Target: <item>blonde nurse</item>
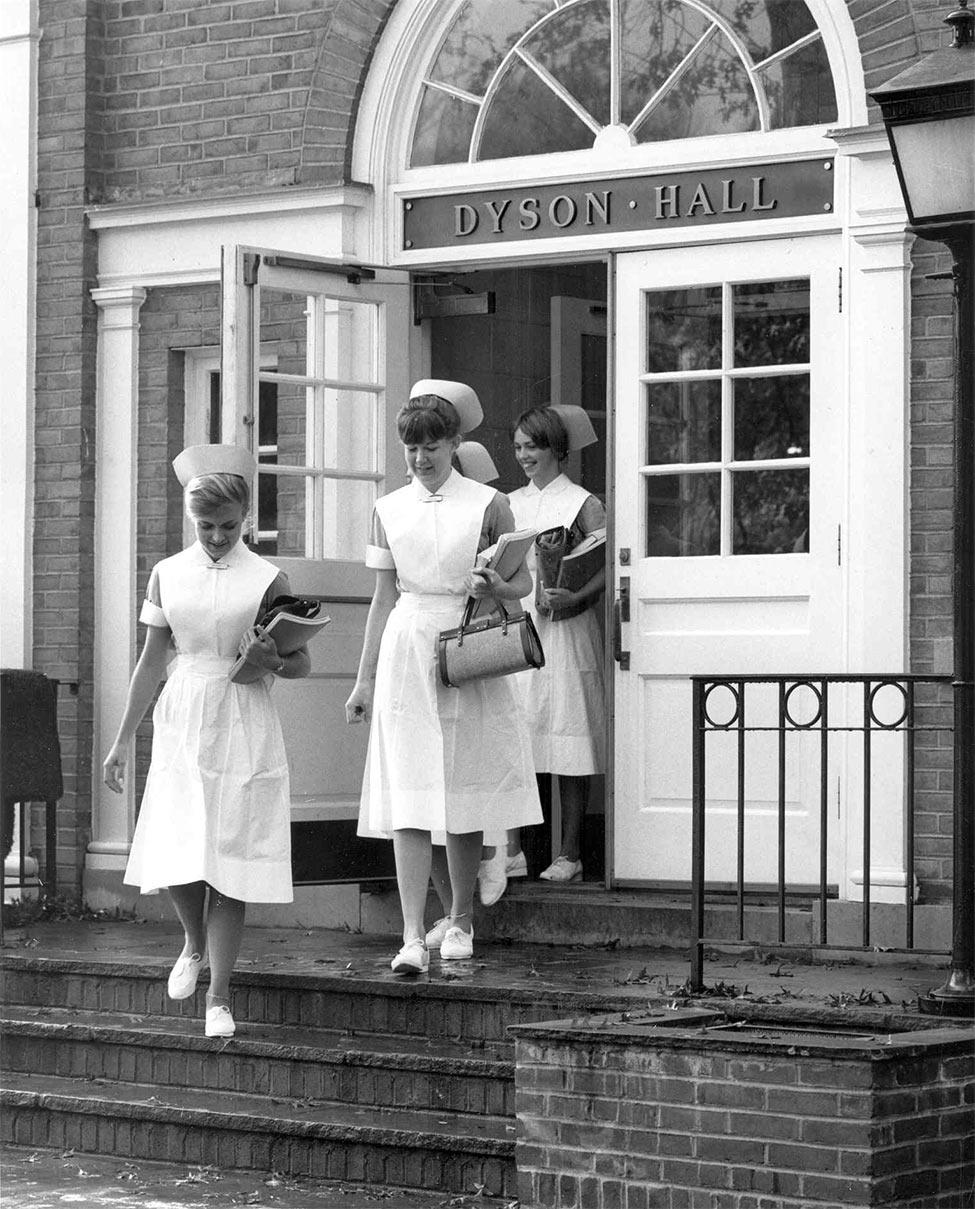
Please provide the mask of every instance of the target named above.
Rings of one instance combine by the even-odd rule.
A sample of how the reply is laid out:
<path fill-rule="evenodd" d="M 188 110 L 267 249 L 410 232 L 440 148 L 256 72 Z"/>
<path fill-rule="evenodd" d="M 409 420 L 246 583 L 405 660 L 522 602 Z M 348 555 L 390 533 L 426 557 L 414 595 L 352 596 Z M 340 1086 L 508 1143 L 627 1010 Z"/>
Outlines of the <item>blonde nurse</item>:
<path fill-rule="evenodd" d="M 205 1020 L 205 1035 L 225 1037 L 235 1034 L 229 983 L 240 947 L 246 902 L 292 902 L 289 773 L 279 719 L 269 691 L 276 678 L 295 679 L 307 676 L 310 665 L 306 647 L 284 656 L 254 621 L 273 598 L 290 592 L 286 576 L 242 542 L 256 466 L 248 450 L 232 445 L 200 445 L 185 449 L 173 462 L 197 540 L 189 547 L 153 567 L 140 619 L 147 627 L 144 648 L 134 670 L 118 735 L 104 762 L 104 781 L 111 790 L 121 793 L 128 749 L 175 649 L 166 683 L 153 711 L 152 757 L 124 880 L 150 894 L 166 886 L 184 931 L 184 947 L 169 975 L 168 994 L 175 999 L 190 998 L 206 964 L 211 968 Z M 227 674 L 240 653 L 255 670 L 249 683 L 231 682 Z"/>

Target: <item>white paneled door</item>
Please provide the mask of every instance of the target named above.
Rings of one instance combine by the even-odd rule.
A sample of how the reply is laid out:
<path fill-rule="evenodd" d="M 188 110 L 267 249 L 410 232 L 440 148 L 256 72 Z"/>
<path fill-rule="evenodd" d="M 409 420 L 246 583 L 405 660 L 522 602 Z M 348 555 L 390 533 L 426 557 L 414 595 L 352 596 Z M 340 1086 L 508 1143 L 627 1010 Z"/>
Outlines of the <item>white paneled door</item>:
<path fill-rule="evenodd" d="M 614 877 L 617 882 L 683 883 L 690 877 L 691 724 L 689 675 L 844 671 L 844 578 L 842 532 L 846 497 L 846 427 L 838 243 L 828 236 L 624 254 L 616 262 L 615 558 L 617 609 L 630 618 L 619 622 L 619 649 L 629 655 L 615 669 Z M 789 837 L 786 876 L 791 885 L 818 880 L 819 783 L 816 739 L 810 735 L 789 745 L 786 825 Z M 745 879 L 753 885 L 776 878 L 777 770 L 775 737 L 770 733 L 754 740 L 746 786 Z M 734 735 L 709 739 L 707 880 L 732 881 L 736 867 L 736 796 Z M 775 724 L 776 694 L 762 689 L 751 710 L 749 722 Z"/>

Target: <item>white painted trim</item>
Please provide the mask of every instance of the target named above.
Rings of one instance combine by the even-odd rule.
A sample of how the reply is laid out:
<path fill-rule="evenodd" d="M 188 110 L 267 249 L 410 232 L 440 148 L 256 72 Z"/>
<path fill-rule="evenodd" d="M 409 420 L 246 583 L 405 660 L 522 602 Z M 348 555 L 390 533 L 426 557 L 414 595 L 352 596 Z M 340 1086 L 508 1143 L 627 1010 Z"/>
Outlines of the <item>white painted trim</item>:
<path fill-rule="evenodd" d="M 0 143 L 4 150 L 4 169 L 0 177 L 0 223 L 4 270 L 4 288 L 0 295 L 0 330 L 3 334 L 4 374 L 9 387 L 0 416 L 0 512 L 3 518 L 0 534 L 0 666 L 27 669 L 33 664 L 33 542 L 35 423 L 36 282 L 36 211 L 33 198 L 36 187 L 38 30 L 36 0 L 6 0 L 0 7 Z"/>
<path fill-rule="evenodd" d="M 109 230 L 130 227 L 148 227 L 181 223 L 193 223 L 267 214 L 276 215 L 308 210 L 320 211 L 341 207 L 364 208 L 371 202 L 373 190 L 365 185 L 352 185 L 304 190 L 288 189 L 265 194 L 173 201 L 109 204 L 89 207 L 85 213 L 92 230 Z"/>
<path fill-rule="evenodd" d="M 649 144 L 603 152 L 594 150 L 517 159 L 407 169 L 409 149 L 419 97 L 419 86 L 462 0 L 400 0 L 389 19 L 373 58 L 360 103 L 352 156 L 353 175 L 376 189 L 370 243 L 382 263 L 392 263 L 398 248 L 392 210 L 385 200 L 394 190 L 437 188 L 455 190 L 527 178 L 558 180 L 605 174 L 609 164 L 614 172 L 672 168 L 689 163 L 741 162 L 743 156 L 765 157 L 807 153 L 823 143 L 824 130 L 813 128 Z M 852 127 L 867 120 L 863 72 L 856 32 L 845 4 L 838 0 L 808 0 L 821 32 L 835 81 L 839 127 Z M 721 144 L 717 157 L 711 144 Z"/>
<path fill-rule="evenodd" d="M 147 295 L 143 289 L 92 289 L 91 295 L 98 308 L 96 408 L 99 419 L 96 444 L 94 663 L 94 705 L 91 838 L 87 852 L 98 860 L 86 861 L 89 868 L 124 868 L 135 824 L 135 774 L 134 741 L 127 760 L 128 772 L 121 797 L 110 792 L 101 779 L 101 764 L 122 719 L 129 681 L 136 657 L 136 574 L 139 311 Z"/>

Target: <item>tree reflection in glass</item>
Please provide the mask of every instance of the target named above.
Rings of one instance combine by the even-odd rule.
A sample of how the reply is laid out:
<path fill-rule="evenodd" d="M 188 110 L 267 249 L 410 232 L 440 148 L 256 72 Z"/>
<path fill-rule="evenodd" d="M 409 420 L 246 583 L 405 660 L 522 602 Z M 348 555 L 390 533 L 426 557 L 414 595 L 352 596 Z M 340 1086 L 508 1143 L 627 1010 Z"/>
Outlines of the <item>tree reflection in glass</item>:
<path fill-rule="evenodd" d="M 448 31 L 423 83 L 410 161 L 415 166 L 589 148 L 605 127 L 620 127 L 637 143 L 836 121 L 835 93 L 822 37 L 804 0 L 596 0 L 467 0 Z M 618 71 L 612 65 L 613 48 L 618 47 Z"/>

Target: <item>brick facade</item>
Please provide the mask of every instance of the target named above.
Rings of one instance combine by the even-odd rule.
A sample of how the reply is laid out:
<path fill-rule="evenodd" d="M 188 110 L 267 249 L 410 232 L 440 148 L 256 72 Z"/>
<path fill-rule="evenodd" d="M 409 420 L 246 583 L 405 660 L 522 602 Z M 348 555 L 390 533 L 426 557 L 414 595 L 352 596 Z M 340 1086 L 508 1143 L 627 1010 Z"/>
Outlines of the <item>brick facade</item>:
<path fill-rule="evenodd" d="M 38 301 L 36 510 L 34 544 L 35 668 L 62 681 L 60 716 L 66 789 L 59 825 L 59 876 L 63 885 L 80 884 L 91 808 L 93 542 L 95 398 L 95 238 L 84 223 L 86 204 L 219 196 L 349 181 L 356 107 L 371 56 L 394 0 L 230 0 L 202 5 L 193 0 L 40 0 Z M 951 283 L 929 277 L 948 263 L 938 245 L 917 244 L 914 254 L 911 427 L 911 657 L 915 671 L 950 667 Z M 182 348 L 218 343 L 217 302 L 213 291 L 151 291 L 142 311 L 139 417 L 139 589 L 153 561 L 179 546 L 179 506 L 161 479 L 182 437 Z M 879 84 L 940 41 L 943 6 L 931 0 L 854 0 L 849 5 L 861 46 L 868 89 Z M 919 758 L 918 873 L 927 899 L 945 899 L 950 893 L 950 769 L 944 751 L 930 750 Z"/>
<path fill-rule="evenodd" d="M 702 1011 L 655 1024 L 669 1013 L 658 1010 L 641 1019 L 637 1012 L 622 1016 L 516 1027 L 516 1104 L 521 1130 L 516 1149 L 521 1203 L 540 1209 L 846 1209 L 852 1206 L 886 1206 L 898 1209 L 959 1209 L 967 1203 L 975 1164 L 970 1130 L 972 1078 L 975 1072 L 971 1030 L 892 1031 L 850 1026 L 835 1013 L 816 1024 L 797 1011 L 778 1021 L 729 1021 Z"/>

